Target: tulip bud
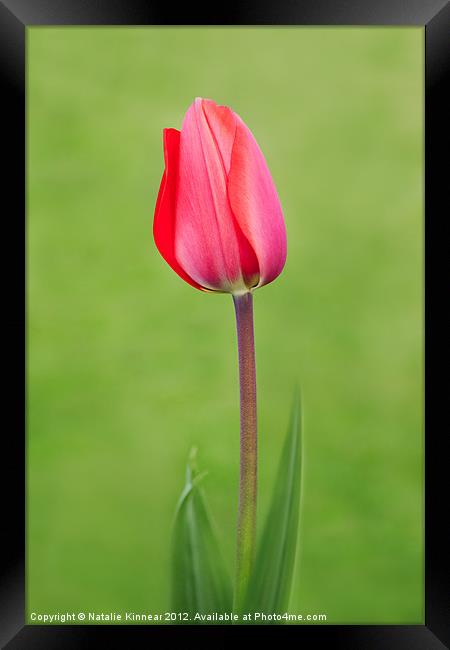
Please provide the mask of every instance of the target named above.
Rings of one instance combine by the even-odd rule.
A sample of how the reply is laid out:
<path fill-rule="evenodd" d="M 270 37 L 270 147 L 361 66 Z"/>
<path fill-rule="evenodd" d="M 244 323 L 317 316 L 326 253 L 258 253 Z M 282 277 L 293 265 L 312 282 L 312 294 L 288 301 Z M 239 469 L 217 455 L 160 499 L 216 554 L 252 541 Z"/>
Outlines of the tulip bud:
<path fill-rule="evenodd" d="M 181 130 L 164 129 L 164 146 L 165 168 L 156 204 L 153 229 L 156 246 L 164 259 L 186 282 L 199 289 L 238 294 L 270 283 L 282 272 L 286 258 L 286 231 L 279 199 L 264 157 L 252 133 L 237 114 L 227 107 L 218 105 L 211 100 L 197 98 L 186 113 Z"/>

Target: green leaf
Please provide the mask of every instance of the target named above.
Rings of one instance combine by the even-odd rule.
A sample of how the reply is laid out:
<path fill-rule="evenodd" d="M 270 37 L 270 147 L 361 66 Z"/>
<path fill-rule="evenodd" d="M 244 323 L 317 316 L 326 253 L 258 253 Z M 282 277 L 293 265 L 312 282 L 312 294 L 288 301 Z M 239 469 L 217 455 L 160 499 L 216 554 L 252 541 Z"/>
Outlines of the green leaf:
<path fill-rule="evenodd" d="M 270 508 L 263 529 L 263 533 L 257 550 L 255 563 L 250 582 L 246 604 L 248 611 L 281 614 L 287 611 L 291 588 L 297 544 L 301 485 L 301 428 L 299 400 L 296 395 L 292 410 L 291 419 L 280 462 Z"/>
<path fill-rule="evenodd" d="M 219 548 L 217 538 L 210 519 L 202 492 L 199 485 L 205 473 L 199 474 L 195 462 L 195 451 L 193 451 L 188 462 L 186 476 L 186 483 L 178 503 L 173 529 L 172 550 L 172 611 L 177 612 L 186 612 L 192 619 L 196 613 L 206 614 L 216 612 L 230 612 L 232 605 L 232 588 Z"/>

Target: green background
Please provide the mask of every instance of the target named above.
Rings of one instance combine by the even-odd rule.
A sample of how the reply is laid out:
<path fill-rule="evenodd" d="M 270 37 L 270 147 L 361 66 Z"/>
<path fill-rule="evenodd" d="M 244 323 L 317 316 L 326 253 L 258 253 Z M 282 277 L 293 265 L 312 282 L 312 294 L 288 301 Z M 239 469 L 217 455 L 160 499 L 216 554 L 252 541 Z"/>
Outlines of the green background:
<path fill-rule="evenodd" d="M 28 472 L 27 577 L 28 613 L 73 610 L 160 612 L 168 608 L 169 537 L 175 505 L 183 483 L 185 462 L 192 444 L 197 446 L 200 466 L 210 471 L 204 483 L 231 574 L 233 568 L 238 469 L 238 407 L 237 358 L 232 301 L 229 296 L 204 294 L 183 283 L 158 255 L 152 240 L 153 210 L 163 168 L 162 128 L 181 126 L 183 114 L 195 96 L 210 97 L 235 109 L 252 129 L 267 158 L 282 201 L 288 232 L 288 262 L 279 280 L 255 293 L 255 309 L 260 431 L 260 523 L 268 503 L 295 383 L 300 380 L 303 394 L 305 454 L 300 548 L 291 603 L 293 613 L 325 613 L 329 623 L 420 623 L 423 619 L 422 278 L 423 30 L 408 28 L 33 28 L 28 30 L 28 340 L 27 461 Z"/>

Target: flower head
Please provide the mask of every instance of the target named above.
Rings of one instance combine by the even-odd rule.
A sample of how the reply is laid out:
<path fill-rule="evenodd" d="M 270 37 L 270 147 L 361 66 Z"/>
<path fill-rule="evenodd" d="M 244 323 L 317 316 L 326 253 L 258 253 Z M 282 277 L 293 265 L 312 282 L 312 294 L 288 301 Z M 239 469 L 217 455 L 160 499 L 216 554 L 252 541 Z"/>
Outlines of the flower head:
<path fill-rule="evenodd" d="M 164 259 L 186 282 L 201 290 L 239 293 L 268 284 L 281 273 L 286 259 L 286 231 L 279 198 L 263 155 L 252 133 L 239 116 L 228 107 L 216 105 L 212 100 L 197 98 L 187 111 L 180 131 L 173 129 L 164 129 L 164 148 L 165 168 L 156 204 L 153 229 L 156 246 Z"/>

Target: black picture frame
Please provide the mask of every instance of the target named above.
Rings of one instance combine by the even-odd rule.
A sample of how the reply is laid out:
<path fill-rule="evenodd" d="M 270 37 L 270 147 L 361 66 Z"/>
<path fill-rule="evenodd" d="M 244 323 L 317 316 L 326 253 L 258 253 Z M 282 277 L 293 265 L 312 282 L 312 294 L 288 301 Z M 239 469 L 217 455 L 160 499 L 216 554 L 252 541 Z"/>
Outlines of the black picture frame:
<path fill-rule="evenodd" d="M 3 302 L 7 331 L 3 344 L 4 391 L 2 453 L 4 475 L 7 479 L 3 502 L 3 545 L 0 593 L 0 640 L 8 650 L 96 647 L 141 647 L 161 634 L 170 640 L 174 626 L 55 626 L 25 625 L 25 510 L 26 506 L 25 467 L 25 267 L 26 153 L 25 106 L 26 26 L 42 25 L 362 25 L 423 26 L 425 39 L 425 240 L 426 277 L 425 326 L 425 625 L 306 625 L 278 628 L 278 634 L 293 633 L 302 648 L 321 646 L 346 649 L 380 649 L 435 650 L 450 647 L 449 608 L 450 544 L 444 528 L 449 508 L 446 501 L 448 481 L 448 458 L 445 452 L 448 433 L 446 406 L 448 399 L 445 383 L 436 377 L 446 377 L 445 353 L 449 347 L 444 334 L 445 283 L 448 255 L 444 253 L 448 238 L 448 140 L 445 121 L 450 113 L 445 91 L 449 86 L 450 4 L 445 0 L 258 0 L 224 4 L 213 9 L 190 3 L 175 9 L 166 3 L 145 0 L 0 0 L 0 39 L 1 101 L 4 112 L 2 135 L 4 167 L 2 196 L 5 251 L 9 254 L 3 277 Z M 196 641 L 209 633 L 211 627 L 201 626 L 195 631 Z M 221 627 L 216 639 L 227 639 L 227 628 Z M 186 639 L 190 632 L 186 629 L 182 632 Z"/>

